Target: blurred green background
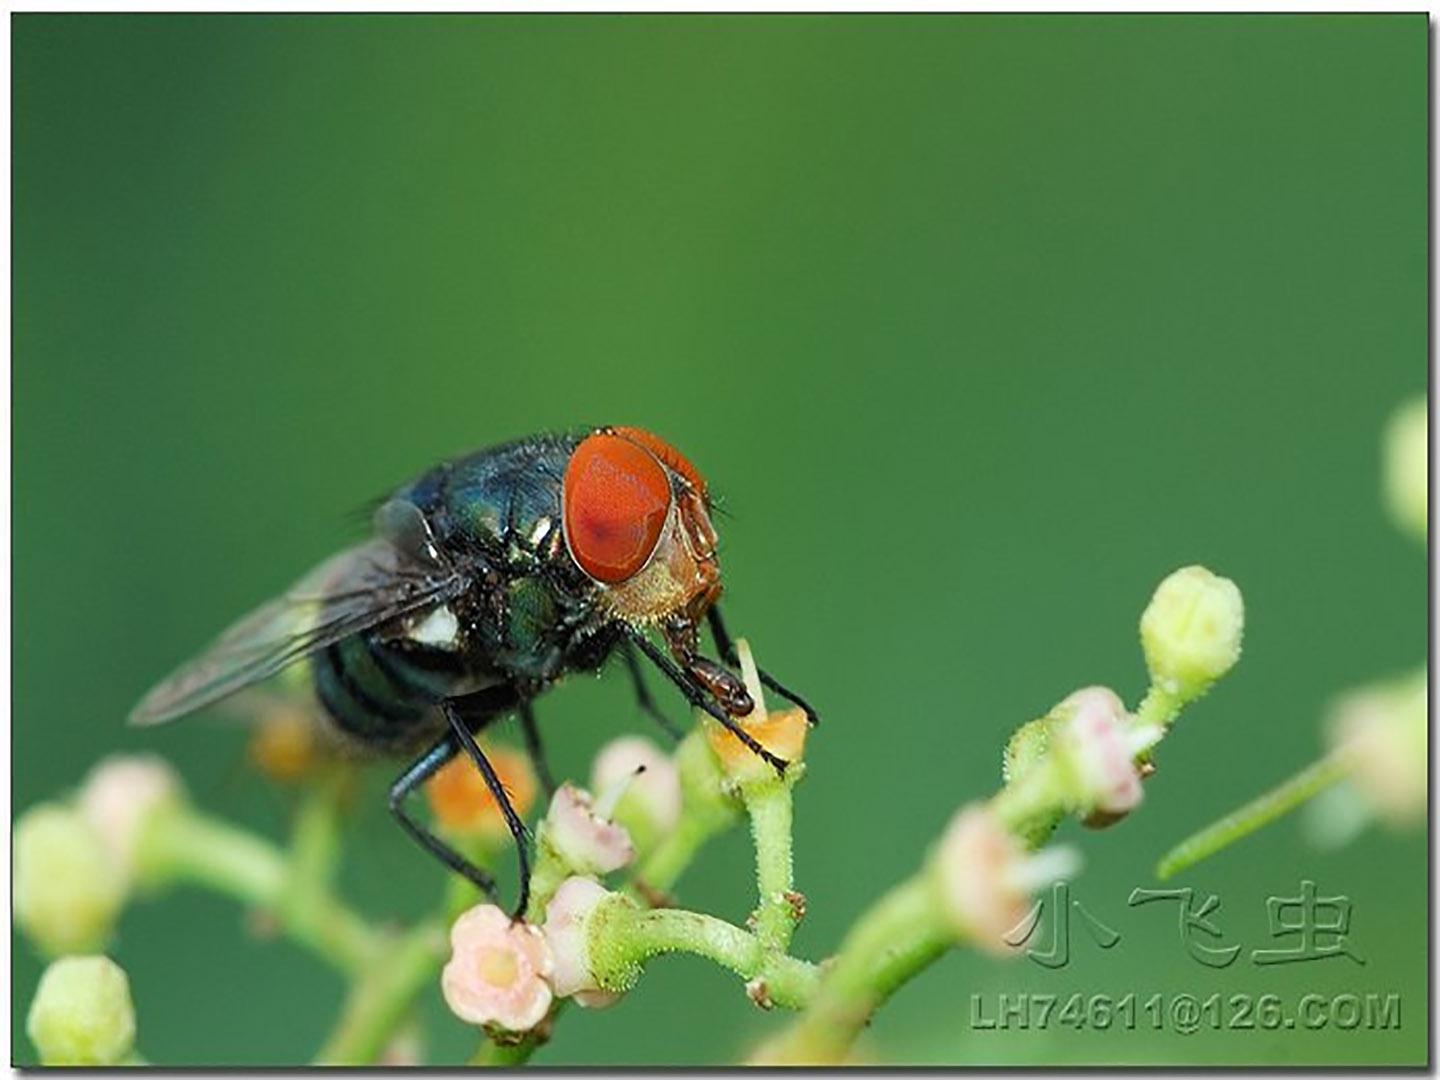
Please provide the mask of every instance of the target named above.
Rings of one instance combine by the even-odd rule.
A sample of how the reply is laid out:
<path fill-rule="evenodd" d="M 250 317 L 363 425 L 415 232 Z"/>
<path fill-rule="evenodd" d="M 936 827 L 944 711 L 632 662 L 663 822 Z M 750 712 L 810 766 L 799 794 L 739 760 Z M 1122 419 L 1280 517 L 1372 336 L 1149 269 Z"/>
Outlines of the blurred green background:
<path fill-rule="evenodd" d="M 720 492 L 730 620 L 772 668 L 824 708 L 797 807 L 798 878 L 811 903 L 796 948 L 820 957 L 866 902 L 915 866 L 955 806 L 994 787 L 1006 734 L 1078 686 L 1102 681 L 1135 700 L 1145 683 L 1134 623 L 1152 588 L 1169 569 L 1199 560 L 1240 582 L 1250 611 L 1244 661 L 1167 741 L 1143 812 L 1107 834 L 1064 829 L 1087 859 L 1074 895 L 1123 937 L 1103 953 L 1079 929 L 1065 973 L 955 953 L 903 990 L 876 1021 L 863 1051 L 875 1060 L 917 1063 L 1420 1063 L 1426 1058 L 1427 840 L 1372 831 L 1339 854 L 1309 852 L 1290 821 L 1191 871 L 1182 882 L 1219 895 L 1229 941 L 1267 946 L 1264 897 L 1296 892 L 1302 876 L 1354 900 L 1351 946 L 1366 959 L 1210 971 L 1185 954 L 1173 907 L 1125 908 L 1166 846 L 1316 755 L 1325 706 L 1339 689 L 1414 666 L 1426 654 L 1426 559 L 1384 516 L 1378 494 L 1378 436 L 1390 409 L 1427 385 L 1427 29 L 1421 14 L 1393 17 L 16 17 L 14 25 L 14 802 L 20 809 L 77 782 L 101 754 L 149 748 L 175 761 L 205 806 L 280 838 L 292 798 L 246 771 L 242 730 L 203 720 L 142 733 L 121 726 L 137 695 L 227 622 L 356 534 L 351 510 L 445 455 L 547 427 L 621 421 L 655 428 L 692 456 Z M 289 944 L 251 939 L 229 901 L 183 891 L 132 908 L 114 952 L 132 976 L 144 1054 L 162 1064 L 291 1063 L 308 1059 L 339 1006 L 342 986 Z M 1399 992 L 1401 1031 L 972 1032 L 969 994 Z M 730 977 L 694 959 L 670 958 L 614 1011 L 567 1015 L 541 1063 L 701 1063 L 731 1060 L 781 1019 L 756 1012 Z M 350 829 L 344 888 L 368 913 L 406 917 L 428 908 L 443 877 L 386 819 L 380 770 Z M 620 731 L 649 730 L 618 678 L 562 686 L 541 711 L 560 772 L 583 776 L 595 748 Z M 682 883 L 685 902 L 740 919 L 753 892 L 745 836 L 719 842 Z M 426 999 L 432 1061 L 460 1061 L 474 1035 L 444 1013 L 437 990 Z M 33 1059 L 20 1027 L 41 965 L 17 937 L 13 980 L 17 1060 Z"/>

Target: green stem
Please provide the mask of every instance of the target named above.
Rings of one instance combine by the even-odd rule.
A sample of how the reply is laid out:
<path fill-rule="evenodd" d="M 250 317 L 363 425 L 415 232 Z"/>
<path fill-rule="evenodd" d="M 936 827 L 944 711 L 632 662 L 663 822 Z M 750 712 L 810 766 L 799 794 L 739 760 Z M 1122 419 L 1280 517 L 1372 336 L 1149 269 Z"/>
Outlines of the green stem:
<path fill-rule="evenodd" d="M 799 898 L 793 888 L 793 811 L 790 778 L 769 777 L 742 786 L 742 798 L 749 816 L 755 849 L 759 903 L 754 915 L 755 932 L 763 947 L 774 953 L 786 953 L 800 915 Z"/>
<path fill-rule="evenodd" d="M 1134 715 L 1134 723 L 1137 727 L 1156 723 L 1166 729 L 1175 721 L 1181 710 L 1182 704 L 1178 697 L 1156 684 L 1151 684 Z"/>
<path fill-rule="evenodd" d="M 841 1061 L 874 1012 L 898 988 L 941 955 L 954 940 L 953 931 L 940 914 L 929 877 L 924 871 L 889 891 L 856 922 L 830 963 L 805 1012 L 761 1052 L 759 1064 L 823 1064 Z"/>
<path fill-rule="evenodd" d="M 1191 836 L 1167 852 L 1157 865 L 1156 875 L 1163 880 L 1197 863 L 1283 816 L 1328 788 L 1349 773 L 1349 763 L 1342 753 L 1334 752 L 1307 767 L 1293 777 Z"/>
<path fill-rule="evenodd" d="M 1060 764 L 1054 756 L 1046 756 L 1017 779 L 1003 786 L 990 800 L 990 810 L 1006 829 L 1018 835 L 1026 835 L 1038 823 L 1048 823 L 1065 810 L 1066 794 Z"/>
<path fill-rule="evenodd" d="M 325 890 L 310 895 L 302 905 L 290 902 L 288 879 L 289 861 L 274 846 L 244 830 L 184 807 L 173 812 L 154 816 L 146 834 L 142 854 L 145 880 L 153 883 L 186 882 L 224 893 L 248 905 L 273 912 L 291 937 L 346 972 L 360 971 L 379 948 L 379 935 Z"/>
<path fill-rule="evenodd" d="M 352 989 L 337 1027 L 317 1056 L 315 1063 L 329 1065 L 372 1065 L 383 1051 L 393 1031 L 405 1018 L 417 995 L 432 981 L 446 954 L 446 935 L 438 922 L 428 921 L 416 926 L 379 955 Z"/>
<path fill-rule="evenodd" d="M 633 981 L 644 962 L 663 953 L 685 952 L 711 960 L 749 981 L 760 980 L 766 1003 L 789 1008 L 802 1007 L 814 993 L 819 981 L 819 968 L 807 962 L 771 951 L 758 936 L 713 916 L 679 909 L 640 909 L 626 900 L 617 900 L 597 914 L 600 920 L 591 932 L 589 948 L 602 985 L 626 986 Z"/>

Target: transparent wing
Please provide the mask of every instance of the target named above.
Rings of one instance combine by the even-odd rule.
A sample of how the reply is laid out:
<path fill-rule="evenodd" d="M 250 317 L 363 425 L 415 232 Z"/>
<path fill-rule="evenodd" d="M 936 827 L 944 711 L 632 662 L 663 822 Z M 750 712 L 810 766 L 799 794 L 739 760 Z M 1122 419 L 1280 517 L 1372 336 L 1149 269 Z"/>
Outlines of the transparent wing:
<path fill-rule="evenodd" d="M 154 725 L 177 719 L 274 674 L 289 665 L 344 638 L 387 621 L 454 598 L 465 590 L 469 577 L 443 564 L 429 548 L 397 544 L 383 537 L 347 550 L 321 564 L 281 597 L 257 609 L 227 630 L 205 651 L 151 690 L 129 715 L 131 725 Z"/>

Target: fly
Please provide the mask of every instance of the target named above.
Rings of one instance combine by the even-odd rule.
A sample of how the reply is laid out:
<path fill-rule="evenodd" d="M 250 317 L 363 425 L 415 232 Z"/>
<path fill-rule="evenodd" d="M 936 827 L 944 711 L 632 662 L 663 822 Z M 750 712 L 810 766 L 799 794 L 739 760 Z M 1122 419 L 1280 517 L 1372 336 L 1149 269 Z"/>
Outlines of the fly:
<path fill-rule="evenodd" d="M 700 653 L 699 634 L 706 622 L 723 664 L 739 665 L 717 603 L 722 589 L 708 485 L 692 464 L 671 445 L 639 427 L 604 427 L 570 435 L 540 435 L 496 446 L 435 467 L 394 493 L 376 512 L 372 538 L 325 561 L 283 595 L 238 621 L 203 652 L 149 692 L 131 713 L 130 723 L 151 726 L 183 717 L 304 660 L 308 665 L 315 695 L 334 728 L 354 746 L 386 756 L 413 759 L 389 789 L 389 806 L 404 831 L 447 866 L 495 898 L 494 880 L 413 817 L 406 808 L 407 797 L 462 751 L 478 768 L 516 840 L 521 884 L 516 916 L 527 906 L 530 874 L 526 830 L 475 736 L 503 715 L 516 714 L 541 779 L 551 788 L 532 702 L 567 674 L 598 670 L 613 655 L 624 657 L 640 706 L 673 736 L 679 735 L 649 697 L 638 658 L 649 660 L 683 694 L 782 774 L 787 763 L 756 742 L 736 721 L 754 708 L 744 684 L 730 669 Z M 761 683 L 802 708 L 812 725 L 819 718 L 806 702 L 761 670 Z M 663 649 L 646 634 L 653 627 L 664 641 Z"/>

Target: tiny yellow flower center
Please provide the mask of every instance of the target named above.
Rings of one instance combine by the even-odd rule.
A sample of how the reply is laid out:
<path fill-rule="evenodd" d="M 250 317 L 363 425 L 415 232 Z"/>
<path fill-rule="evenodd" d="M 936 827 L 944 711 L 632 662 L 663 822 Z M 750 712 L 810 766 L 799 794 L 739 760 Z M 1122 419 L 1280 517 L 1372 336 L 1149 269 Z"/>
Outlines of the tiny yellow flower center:
<path fill-rule="evenodd" d="M 477 972 L 484 981 L 492 986 L 503 989 L 508 988 L 516 982 L 519 974 L 517 957 L 513 951 L 492 946 L 485 946 L 478 949 L 475 962 Z"/>

